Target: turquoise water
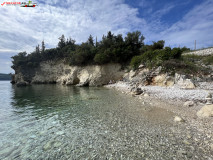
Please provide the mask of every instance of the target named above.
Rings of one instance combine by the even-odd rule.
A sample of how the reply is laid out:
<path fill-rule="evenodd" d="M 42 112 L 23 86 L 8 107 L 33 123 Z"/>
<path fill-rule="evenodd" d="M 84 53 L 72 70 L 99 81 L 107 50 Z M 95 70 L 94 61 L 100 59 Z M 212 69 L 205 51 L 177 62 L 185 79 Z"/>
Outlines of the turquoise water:
<path fill-rule="evenodd" d="M 146 157 L 153 159 L 158 159 L 157 157 L 164 159 L 170 159 L 175 156 L 174 149 L 177 150 L 179 139 L 174 136 L 170 139 L 168 134 L 171 134 L 170 129 L 173 124 L 168 122 L 172 121 L 172 115 L 168 114 L 164 111 L 158 110 L 153 110 L 154 116 L 159 117 L 158 113 L 164 113 L 162 118 L 155 120 L 151 114 L 150 106 L 143 106 L 135 99 L 129 96 L 120 93 L 114 90 L 110 90 L 105 88 L 83 88 L 55 85 L 37 85 L 20 88 L 13 86 L 7 81 L 0 81 L 0 160 L 21 159 L 31 160 L 44 159 L 142 159 Z M 173 140 L 177 145 L 167 145 L 168 142 L 173 143 Z"/>

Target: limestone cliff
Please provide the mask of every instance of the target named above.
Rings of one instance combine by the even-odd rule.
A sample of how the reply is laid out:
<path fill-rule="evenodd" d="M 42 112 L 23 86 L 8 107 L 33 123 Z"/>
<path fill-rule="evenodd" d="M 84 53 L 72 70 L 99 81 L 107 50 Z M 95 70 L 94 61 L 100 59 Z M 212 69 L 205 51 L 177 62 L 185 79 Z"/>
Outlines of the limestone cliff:
<path fill-rule="evenodd" d="M 16 73 L 14 79 L 15 83 L 26 81 L 32 84 L 35 83 L 56 83 L 68 85 L 89 86 L 99 86 L 110 83 L 110 80 L 115 81 L 121 79 L 124 73 L 121 69 L 121 65 L 117 64 L 96 65 L 80 66 L 70 66 L 58 61 L 59 62 L 41 62 L 39 67 L 35 68 L 35 69 L 30 71 L 26 68 L 25 70 L 20 71 Z"/>

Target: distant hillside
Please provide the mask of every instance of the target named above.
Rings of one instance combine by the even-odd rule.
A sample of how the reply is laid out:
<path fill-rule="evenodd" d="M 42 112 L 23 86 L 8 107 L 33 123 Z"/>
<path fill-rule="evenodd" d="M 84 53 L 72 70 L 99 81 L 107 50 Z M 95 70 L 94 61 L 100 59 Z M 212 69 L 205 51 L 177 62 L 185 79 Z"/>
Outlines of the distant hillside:
<path fill-rule="evenodd" d="M 0 73 L 0 80 L 11 80 L 11 75 L 9 74 L 4 74 Z"/>

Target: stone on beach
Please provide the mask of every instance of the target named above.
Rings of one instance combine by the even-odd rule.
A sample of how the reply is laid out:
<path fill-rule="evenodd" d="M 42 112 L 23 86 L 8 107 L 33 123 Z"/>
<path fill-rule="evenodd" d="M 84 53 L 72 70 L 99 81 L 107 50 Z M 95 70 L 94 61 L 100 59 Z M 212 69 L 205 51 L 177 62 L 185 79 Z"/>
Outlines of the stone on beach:
<path fill-rule="evenodd" d="M 211 105 L 212 103 L 212 94 L 210 93 L 208 93 L 207 97 L 204 99 L 206 99 L 206 103 L 207 105 Z"/>
<path fill-rule="evenodd" d="M 134 91 L 133 92 L 134 95 L 139 95 L 143 93 L 143 90 L 141 88 L 138 88 Z"/>
<path fill-rule="evenodd" d="M 200 109 L 197 113 L 197 116 L 201 118 L 213 117 L 213 105 L 206 105 Z"/>
<path fill-rule="evenodd" d="M 185 122 L 185 120 L 178 116 L 175 116 L 174 121 L 177 122 Z"/>
<path fill-rule="evenodd" d="M 192 101 L 187 101 L 184 103 L 184 107 L 185 106 L 189 107 L 194 106 L 194 102 Z"/>
<path fill-rule="evenodd" d="M 149 94 L 145 93 L 144 96 L 145 97 L 149 97 Z"/>

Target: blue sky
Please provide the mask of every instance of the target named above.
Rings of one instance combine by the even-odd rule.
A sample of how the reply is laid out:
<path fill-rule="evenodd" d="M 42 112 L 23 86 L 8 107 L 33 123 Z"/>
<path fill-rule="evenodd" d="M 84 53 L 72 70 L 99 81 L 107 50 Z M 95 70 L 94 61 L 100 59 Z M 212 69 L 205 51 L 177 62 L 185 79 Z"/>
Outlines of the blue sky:
<path fill-rule="evenodd" d="M 67 37 L 72 37 L 78 43 L 85 42 L 90 34 L 101 39 L 102 35 L 107 33 L 107 31 L 111 31 L 116 34 L 120 33 L 124 35 L 128 32 L 139 30 L 145 37 L 145 43 L 149 45 L 152 41 L 165 40 L 167 45 L 172 47 L 185 46 L 193 49 L 194 40 L 197 40 L 197 48 L 213 46 L 213 0 L 153 0 L 62 0 L 42 0 L 38 1 L 32 1 L 38 3 L 38 6 L 34 8 L 24 8 L 16 6 L 0 6 L 0 73 L 4 73 L 15 72 L 10 68 L 11 64 L 11 57 L 21 51 L 27 51 L 28 53 L 34 50 L 36 45 L 41 43 L 44 38 L 47 48 L 55 47 L 58 42 L 58 38 L 63 34 Z M 1 3 L 6 2 L 21 2 L 18 0 L 0 0 Z M 27 0 L 22 0 L 23 2 Z"/>

